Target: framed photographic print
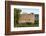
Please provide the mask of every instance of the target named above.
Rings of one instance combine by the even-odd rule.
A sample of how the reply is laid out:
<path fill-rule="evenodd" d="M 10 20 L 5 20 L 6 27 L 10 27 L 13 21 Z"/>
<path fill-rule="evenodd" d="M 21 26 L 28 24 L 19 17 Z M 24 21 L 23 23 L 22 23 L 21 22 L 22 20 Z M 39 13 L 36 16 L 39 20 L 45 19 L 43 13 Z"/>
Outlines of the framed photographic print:
<path fill-rule="evenodd" d="M 20 1 L 22 2 L 18 1 L 5 1 L 5 34 L 8 35 L 12 35 L 25 34 L 29 34 L 40 33 L 44 33 L 45 31 L 45 7 L 44 3 L 36 2 L 24 2 Z"/>

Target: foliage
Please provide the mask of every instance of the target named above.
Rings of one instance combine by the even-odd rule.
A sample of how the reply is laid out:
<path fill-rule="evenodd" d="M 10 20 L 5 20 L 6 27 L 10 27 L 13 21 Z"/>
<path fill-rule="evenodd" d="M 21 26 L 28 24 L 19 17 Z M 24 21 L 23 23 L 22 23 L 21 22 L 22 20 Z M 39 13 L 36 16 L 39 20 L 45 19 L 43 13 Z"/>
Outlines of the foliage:
<path fill-rule="evenodd" d="M 39 20 L 35 20 L 35 21 L 34 25 L 33 23 L 27 23 L 21 24 L 23 23 L 19 24 L 16 24 L 15 27 L 38 27 L 39 25 Z"/>
<path fill-rule="evenodd" d="M 16 8 L 14 8 L 14 25 L 17 24 L 18 24 L 19 17 L 21 10 Z"/>

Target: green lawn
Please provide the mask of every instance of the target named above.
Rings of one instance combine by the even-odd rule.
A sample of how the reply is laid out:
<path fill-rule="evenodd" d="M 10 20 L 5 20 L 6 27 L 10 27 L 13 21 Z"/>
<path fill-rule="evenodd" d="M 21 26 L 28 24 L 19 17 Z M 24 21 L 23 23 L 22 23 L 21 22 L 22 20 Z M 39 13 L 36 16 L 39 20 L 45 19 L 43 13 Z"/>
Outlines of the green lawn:
<path fill-rule="evenodd" d="M 39 26 L 39 24 L 16 24 L 15 27 L 35 27 Z"/>
<path fill-rule="evenodd" d="M 15 24 L 14 27 L 38 27 L 39 25 L 39 21 L 35 21 L 35 23 L 33 24 L 29 23 L 28 25 L 28 23 L 24 24 Z"/>

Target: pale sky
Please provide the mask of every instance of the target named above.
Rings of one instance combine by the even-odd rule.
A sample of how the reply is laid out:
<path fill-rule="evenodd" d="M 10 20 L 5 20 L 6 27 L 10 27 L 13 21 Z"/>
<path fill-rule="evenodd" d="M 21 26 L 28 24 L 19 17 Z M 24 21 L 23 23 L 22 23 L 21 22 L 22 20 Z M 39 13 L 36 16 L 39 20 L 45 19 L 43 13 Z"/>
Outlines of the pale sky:
<path fill-rule="evenodd" d="M 31 14 L 29 13 L 39 14 L 39 9 L 33 8 L 17 8 L 22 10 L 21 15 L 22 13 L 26 13 Z"/>
<path fill-rule="evenodd" d="M 21 14 L 24 13 L 31 14 L 29 13 L 39 14 L 39 9 L 33 8 L 18 8 L 16 9 L 21 9 L 22 10 Z"/>
<path fill-rule="evenodd" d="M 21 14 L 24 13 L 28 13 L 29 14 L 30 13 L 39 14 L 39 11 L 40 7 L 38 6 L 27 6 L 19 5 L 15 5 L 15 8 L 20 9 L 22 10 Z"/>

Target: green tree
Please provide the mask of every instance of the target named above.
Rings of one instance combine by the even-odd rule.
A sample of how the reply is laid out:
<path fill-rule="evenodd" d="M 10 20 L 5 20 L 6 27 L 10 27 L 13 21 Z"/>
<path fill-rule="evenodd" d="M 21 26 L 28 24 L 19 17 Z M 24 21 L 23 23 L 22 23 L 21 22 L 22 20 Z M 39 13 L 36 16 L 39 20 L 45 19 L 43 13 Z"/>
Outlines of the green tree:
<path fill-rule="evenodd" d="M 14 8 L 14 25 L 17 24 L 18 24 L 18 22 L 21 10 L 16 8 Z"/>

